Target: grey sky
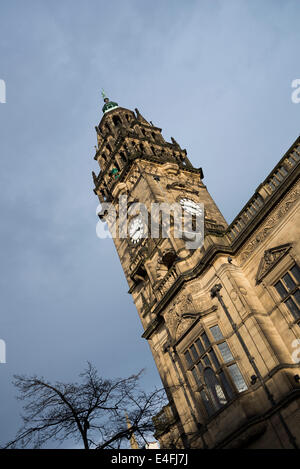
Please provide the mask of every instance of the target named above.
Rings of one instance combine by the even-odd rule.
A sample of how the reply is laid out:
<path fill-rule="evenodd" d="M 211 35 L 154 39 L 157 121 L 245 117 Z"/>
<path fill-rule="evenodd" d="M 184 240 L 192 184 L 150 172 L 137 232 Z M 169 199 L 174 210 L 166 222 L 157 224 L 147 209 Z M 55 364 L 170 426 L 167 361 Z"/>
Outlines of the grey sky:
<path fill-rule="evenodd" d="M 229 223 L 299 134 L 300 105 L 291 102 L 291 81 L 299 77 L 300 5 L 299 0 L 171 0 L 157 1 L 97 0 L 79 1 L 12 0 L 0 3 L 0 79 L 6 80 L 7 104 L 0 104 L 1 264 L 0 290 L 1 294 L 0 337 L 7 342 L 7 364 L 0 364 L 0 444 L 13 437 L 20 421 L 11 380 L 14 373 L 41 374 L 50 379 L 74 380 L 89 359 L 106 376 L 125 376 L 146 366 L 145 387 L 160 383 L 147 343 L 141 337 L 142 329 L 112 242 L 98 239 L 95 232 L 97 199 L 93 193 L 91 171 L 99 172 L 93 157 L 96 138 L 94 127 L 101 119 L 101 87 L 123 107 L 138 108 L 145 118 L 162 127 L 164 136 L 169 140 L 171 135 L 186 149 L 193 165 L 203 167 L 206 185 Z"/>

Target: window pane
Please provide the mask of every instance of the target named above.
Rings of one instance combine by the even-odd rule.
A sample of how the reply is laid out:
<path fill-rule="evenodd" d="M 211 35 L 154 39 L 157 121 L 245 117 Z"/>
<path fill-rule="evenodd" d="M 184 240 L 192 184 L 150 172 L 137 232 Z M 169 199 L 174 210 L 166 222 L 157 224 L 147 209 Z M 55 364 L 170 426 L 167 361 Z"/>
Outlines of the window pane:
<path fill-rule="evenodd" d="M 226 342 L 222 342 L 224 343 L 218 344 L 218 346 L 219 350 L 224 361 L 226 363 L 233 360 L 233 357 L 229 348 Z"/>
<path fill-rule="evenodd" d="M 293 296 L 292 295 L 293 300 L 294 298 L 300 307 L 300 290 L 297 290 Z"/>
<path fill-rule="evenodd" d="M 201 334 L 201 337 L 205 347 L 208 348 L 210 346 L 210 342 L 208 338 L 206 333 L 204 332 L 205 333 Z"/>
<path fill-rule="evenodd" d="M 300 283 L 300 269 L 298 265 L 297 264 L 290 269 L 290 270 L 292 274 L 298 283 Z"/>
<path fill-rule="evenodd" d="M 279 168 L 281 173 L 285 176 L 287 175 L 287 172 L 283 166 Z"/>
<path fill-rule="evenodd" d="M 201 377 L 201 373 L 203 372 L 203 367 L 201 363 L 200 361 L 196 366 Z"/>
<path fill-rule="evenodd" d="M 298 319 L 300 314 L 299 313 L 299 309 L 296 304 L 292 299 L 293 298 L 289 298 L 285 303 L 288 308 L 295 318 Z"/>
<path fill-rule="evenodd" d="M 281 297 L 281 298 L 285 298 L 287 296 L 287 292 L 286 290 L 280 281 L 278 282 L 273 286 L 276 288 L 276 289 L 278 293 Z"/>
<path fill-rule="evenodd" d="M 188 367 L 192 366 L 193 364 L 193 362 L 190 355 L 189 351 L 186 351 L 184 354 Z"/>
<path fill-rule="evenodd" d="M 203 389 L 200 393 L 200 395 L 204 405 L 207 412 L 208 416 L 211 416 L 214 412 L 213 406 L 212 405 L 205 391 Z"/>
<path fill-rule="evenodd" d="M 210 358 L 212 362 L 216 368 L 219 368 L 220 366 L 219 362 L 215 353 L 214 350 L 211 350 L 209 353 Z"/>
<path fill-rule="evenodd" d="M 207 355 L 206 354 L 203 358 L 203 363 L 204 361 L 205 366 L 210 366 L 210 361 Z"/>
<path fill-rule="evenodd" d="M 223 339 L 223 335 L 218 325 L 211 327 L 210 330 L 215 340 L 218 341 Z"/>
<path fill-rule="evenodd" d="M 202 344 L 199 338 L 198 340 L 197 338 L 196 342 L 195 342 L 200 354 L 204 353 L 204 349 Z"/>
<path fill-rule="evenodd" d="M 220 384 L 216 384 L 215 387 L 216 394 L 221 405 L 225 405 L 227 403 L 227 399 L 226 398 L 222 388 Z"/>
<path fill-rule="evenodd" d="M 247 386 L 239 369 L 237 365 L 235 364 L 228 366 L 228 371 L 229 371 L 233 381 L 236 387 L 239 392 L 243 392 L 243 391 L 247 390 Z"/>
<path fill-rule="evenodd" d="M 283 276 L 283 280 L 289 291 L 293 290 L 296 286 L 296 285 L 294 281 L 290 275 L 291 274 L 287 273 Z"/>
<path fill-rule="evenodd" d="M 201 385 L 201 381 L 199 376 L 195 367 L 191 370 L 196 384 L 199 385 Z"/>
<path fill-rule="evenodd" d="M 216 376 L 216 375 L 211 368 L 207 368 L 204 372 L 204 379 L 207 386 L 207 389 L 211 398 L 215 405 L 218 409 L 223 405 L 227 403 L 227 401 L 221 386 Z"/>
<path fill-rule="evenodd" d="M 197 360 L 199 356 L 199 355 L 194 345 L 193 344 L 190 348 L 190 350 L 195 361 L 196 360 Z"/>
<path fill-rule="evenodd" d="M 222 385 L 226 392 L 230 400 L 231 399 L 232 399 L 234 395 L 232 389 L 224 372 L 222 370 L 219 374 L 219 377 L 221 381 Z"/>

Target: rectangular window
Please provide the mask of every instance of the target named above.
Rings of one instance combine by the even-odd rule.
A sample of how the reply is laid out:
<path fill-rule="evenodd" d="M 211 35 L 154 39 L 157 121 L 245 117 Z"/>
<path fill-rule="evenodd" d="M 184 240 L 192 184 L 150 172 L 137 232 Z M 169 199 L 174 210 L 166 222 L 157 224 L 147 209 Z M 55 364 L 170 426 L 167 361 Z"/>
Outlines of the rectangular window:
<path fill-rule="evenodd" d="M 199 351 L 200 355 L 202 355 L 205 351 L 203 346 L 199 338 L 198 338 L 195 343 Z"/>
<path fill-rule="evenodd" d="M 278 293 L 283 300 L 287 295 L 288 293 L 281 282 L 280 281 L 278 282 L 274 285 Z"/>
<path fill-rule="evenodd" d="M 225 363 L 227 363 L 233 360 L 233 357 L 229 348 L 226 342 L 225 342 L 218 344 L 218 347 L 222 357 Z"/>
<path fill-rule="evenodd" d="M 209 352 L 209 354 L 211 361 L 214 365 L 217 370 L 220 366 L 219 362 L 215 353 L 213 349 Z"/>
<path fill-rule="evenodd" d="M 195 381 L 198 386 L 202 385 L 201 380 L 196 368 L 194 367 L 191 371 L 193 375 Z"/>
<path fill-rule="evenodd" d="M 195 345 L 192 345 L 190 348 L 190 350 L 192 354 L 194 360 L 197 360 L 199 357 L 199 355 L 195 347 Z"/>
<path fill-rule="evenodd" d="M 297 290 L 293 296 L 294 300 L 295 299 L 298 304 L 299 307 L 300 305 L 300 290 Z"/>
<path fill-rule="evenodd" d="M 186 351 L 184 354 L 186 361 L 186 362 L 188 366 L 189 367 L 193 365 L 193 361 L 190 355 L 189 351 Z"/>
<path fill-rule="evenodd" d="M 243 392 L 243 391 L 247 390 L 247 386 L 239 369 L 237 365 L 235 364 L 228 366 L 228 370 L 234 383 L 236 387 L 239 392 Z"/>
<path fill-rule="evenodd" d="M 208 348 L 210 347 L 210 342 L 206 333 L 204 332 L 205 333 L 201 334 L 201 337 L 205 347 Z"/>
<path fill-rule="evenodd" d="M 295 279 L 298 285 L 300 282 L 300 270 L 298 265 L 296 263 L 290 270 L 290 271 Z"/>
<path fill-rule="evenodd" d="M 300 317 L 300 292 L 299 288 L 300 280 L 300 270 L 298 265 L 294 264 L 282 277 L 274 286 L 281 299 L 290 312 L 297 321 Z"/>
<path fill-rule="evenodd" d="M 296 286 L 296 285 L 292 278 L 289 274 L 290 273 L 286 273 L 283 277 L 283 280 L 288 291 L 292 291 Z"/>
<path fill-rule="evenodd" d="M 210 366 L 210 361 L 207 355 L 206 354 L 203 358 L 203 362 L 205 366 Z"/>
<path fill-rule="evenodd" d="M 216 342 L 217 341 L 222 340 L 224 338 L 222 333 L 218 325 L 211 327 L 210 330 Z"/>

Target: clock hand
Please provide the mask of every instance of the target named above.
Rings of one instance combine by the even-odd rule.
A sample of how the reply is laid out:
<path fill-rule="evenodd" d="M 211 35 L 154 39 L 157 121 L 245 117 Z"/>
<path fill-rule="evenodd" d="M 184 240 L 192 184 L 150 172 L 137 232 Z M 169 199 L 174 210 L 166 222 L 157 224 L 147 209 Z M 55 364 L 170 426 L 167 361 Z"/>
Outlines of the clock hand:
<path fill-rule="evenodd" d="M 136 233 L 136 232 L 140 230 L 142 228 L 138 227 L 134 232 L 132 235 L 133 237 Z"/>

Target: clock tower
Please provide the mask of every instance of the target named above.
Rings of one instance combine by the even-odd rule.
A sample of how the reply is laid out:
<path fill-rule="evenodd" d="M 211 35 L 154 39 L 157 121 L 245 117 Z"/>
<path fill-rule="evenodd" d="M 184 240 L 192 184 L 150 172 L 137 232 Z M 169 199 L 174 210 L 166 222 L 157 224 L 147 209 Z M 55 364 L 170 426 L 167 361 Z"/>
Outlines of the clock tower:
<path fill-rule="evenodd" d="M 269 314 L 271 300 L 264 297 L 261 281 L 257 282 L 258 257 L 251 261 L 252 252 L 249 246 L 253 232 L 264 219 L 254 220 L 262 212 L 268 199 L 262 185 L 233 223 L 229 227 L 203 182 L 203 171 L 191 164 L 186 152 L 172 137 L 170 142 L 165 141 L 159 128 L 145 119 L 137 109 L 133 112 L 104 97 L 103 116 L 97 128 L 97 146 L 94 158 L 101 168 L 97 176 L 93 171 L 94 191 L 103 207 L 98 216 L 115 232 L 113 240 L 144 330 L 143 336 L 149 344 L 170 403 L 154 419 L 161 446 L 166 448 L 258 447 L 272 441 L 273 447 L 297 447 L 296 424 L 285 415 L 280 402 L 289 392 L 294 393 L 291 400 L 298 410 L 299 387 L 296 377 L 300 367 L 291 360 L 291 347 L 282 336 L 277 322 Z M 284 259 L 293 260 L 284 264 L 297 289 L 299 284 L 299 272 L 296 248 L 290 245 L 274 243 Z M 182 213 L 191 215 L 189 229 L 183 229 L 182 236 L 177 236 L 174 215 L 167 213 L 170 221 L 167 233 L 164 229 L 164 215 L 174 204 L 182 209 Z M 202 216 L 202 242 L 195 248 L 189 244 L 197 232 L 194 220 Z M 288 340 L 297 339 L 298 323 L 289 328 Z M 152 230 L 153 217 L 156 223 L 156 230 Z M 299 155 L 299 143 L 294 154 Z M 290 409 L 286 403 L 285 414 Z M 153 205 L 159 211 L 153 212 Z M 263 240 L 260 251 L 265 245 Z"/>

